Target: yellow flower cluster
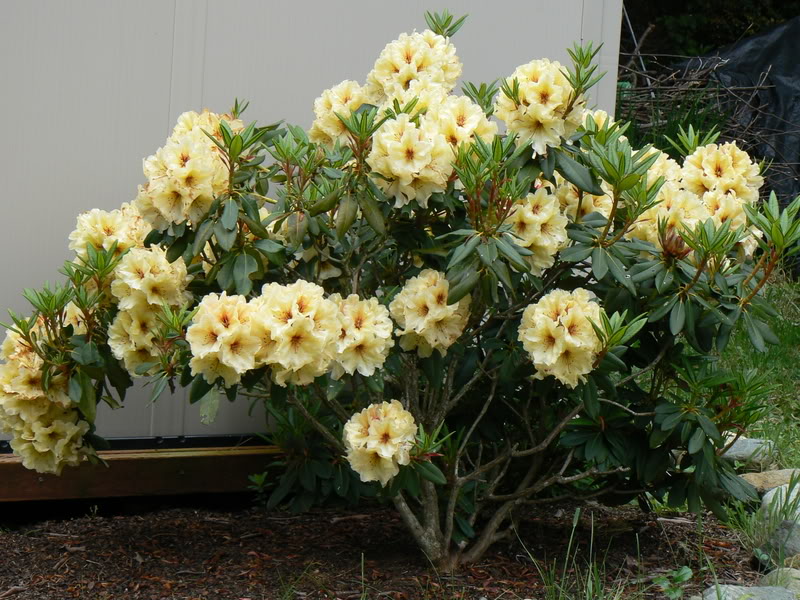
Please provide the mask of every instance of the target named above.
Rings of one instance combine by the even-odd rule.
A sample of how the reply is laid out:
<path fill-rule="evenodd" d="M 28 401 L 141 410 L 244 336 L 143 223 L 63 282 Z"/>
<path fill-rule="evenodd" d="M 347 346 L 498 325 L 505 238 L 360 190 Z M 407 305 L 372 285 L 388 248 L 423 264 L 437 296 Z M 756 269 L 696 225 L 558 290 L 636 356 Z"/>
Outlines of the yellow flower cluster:
<path fill-rule="evenodd" d="M 207 294 L 199 304 L 192 324 L 187 330 L 186 339 L 189 343 L 192 355 L 190 366 L 194 375 L 201 373 L 209 383 L 215 383 L 218 378 L 222 376 L 226 386 L 231 386 L 239 382 L 242 374 L 256 367 L 256 357 L 261 349 L 262 344 L 252 321 L 253 307 L 244 296 L 236 295 L 229 296 L 224 291 L 221 295 L 215 294 Z"/>
<path fill-rule="evenodd" d="M 539 59 L 518 67 L 506 81 L 511 87 L 515 78 L 519 85 L 519 103 L 500 92 L 495 102 L 495 113 L 506 125 L 509 132 L 519 134 L 519 143 L 531 143 L 535 154 L 546 154 L 548 146 L 559 146 L 562 137 L 567 137 L 576 131 L 583 122 L 585 99 L 581 97 L 572 101 L 573 89 L 563 73 L 561 64 L 544 59 Z"/>
<path fill-rule="evenodd" d="M 164 146 L 144 161 L 144 174 L 148 181 L 141 187 L 134 203 L 143 217 L 155 228 L 164 229 L 173 223 L 182 223 L 188 220 L 195 224 L 206 214 L 215 197 L 224 191 L 228 184 L 228 173 L 219 150 L 205 132 L 219 136 L 219 124 L 224 118 L 234 132 L 242 129 L 242 122 L 205 111 L 201 113 L 189 112 L 181 115 L 175 128 Z"/>
<path fill-rule="evenodd" d="M 372 70 L 367 76 L 365 91 L 371 104 L 378 106 L 408 90 L 416 81 L 425 86 L 432 84 L 442 87 L 448 93 L 454 88 L 462 70 L 462 65 L 456 54 L 456 48 L 445 38 L 427 29 L 423 33 L 401 34 L 399 38 L 387 44 L 376 61 Z"/>
<path fill-rule="evenodd" d="M 327 372 L 336 353 L 336 344 L 341 332 L 339 308 L 335 302 L 324 297 L 324 289 L 318 285 L 302 280 L 286 285 L 272 283 L 265 285 L 260 296 L 250 302 L 254 306 L 252 331 L 259 337 L 261 346 L 256 365 L 271 365 L 273 378 L 280 386 L 288 382 L 303 385 L 310 383 L 317 377 Z"/>
<path fill-rule="evenodd" d="M 338 294 L 325 299 L 323 287 L 303 280 L 287 285 L 271 283 L 264 286 L 260 296 L 247 301 L 244 297 L 210 294 L 203 298 L 187 334 L 192 356 L 190 364 L 193 374 L 202 374 L 210 384 L 222 377 L 227 387 L 237 383 L 246 371 L 266 365 L 271 366 L 273 380 L 281 386 L 292 383 L 304 386 L 331 369 L 336 377 L 357 371 L 368 376 L 383 364 L 393 343 L 388 312 L 376 299 L 361 300 L 354 294 L 343 300 Z"/>
<path fill-rule="evenodd" d="M 399 465 L 407 465 L 410 461 L 410 451 L 413 446 L 417 431 L 417 426 L 412 415 L 395 399 L 394 401 L 371 405 L 353 416 L 344 426 L 344 440 L 347 451 L 346 457 L 352 469 L 357 472 L 363 482 L 378 481 L 384 486 L 399 473 Z"/>
<path fill-rule="evenodd" d="M 518 332 L 519 339 L 530 356 L 537 371 L 535 377 L 540 380 L 549 374 L 573 389 L 592 371 L 594 362 L 601 348 L 601 344 L 590 322 L 599 323 L 600 308 L 588 291 L 579 288 L 571 292 L 557 289 L 544 296 L 536 303 L 528 306 L 523 313 Z"/>
<path fill-rule="evenodd" d="M 364 376 L 372 376 L 376 369 L 382 366 L 394 344 L 392 337 L 393 326 L 388 309 L 375 298 L 362 300 L 354 293 L 343 299 L 336 293 L 329 298 L 338 305 L 340 313 L 341 331 L 336 346 L 336 353 L 332 375 L 337 379 L 345 372 L 352 375 L 357 371 Z"/>
<path fill-rule="evenodd" d="M 373 146 L 367 161 L 372 170 L 386 178 L 375 180 L 387 195 L 394 198 L 396 207 L 402 207 L 415 200 L 421 207 L 427 207 L 427 201 L 433 193 L 443 191 L 452 172 L 452 151 L 444 136 L 438 129 L 435 123 L 425 120 L 416 125 L 408 114 L 399 114 L 396 119 L 390 120 L 383 124 L 373 137 Z"/>
<path fill-rule="evenodd" d="M 164 249 L 157 245 L 149 248 L 132 248 L 122 259 L 115 269 L 111 292 L 116 299 L 120 310 L 109 328 L 109 345 L 116 358 L 123 361 L 125 367 L 132 375 L 136 375 L 136 368 L 144 363 L 156 361 L 157 355 L 154 340 L 158 323 L 156 315 L 164 304 L 178 306 L 189 300 L 191 296 L 185 291 L 190 279 L 182 259 L 169 264 Z"/>
<path fill-rule="evenodd" d="M 133 205 L 126 203 L 119 209 L 108 211 L 94 209 L 80 214 L 77 218 L 76 228 L 69 236 L 69 248 L 74 251 L 79 258 L 87 258 L 87 246 L 92 246 L 96 249 L 109 250 L 116 241 L 117 247 L 117 252 L 121 253 L 128 249 L 142 247 L 150 228 Z"/>
<path fill-rule="evenodd" d="M 682 168 L 673 160 L 659 152 L 659 158 L 648 171 L 648 180 L 652 181 L 661 175 L 666 180 L 658 195 L 659 204 L 643 213 L 626 236 L 650 241 L 659 249 L 658 220 L 665 220 L 668 227 L 678 230 L 692 228 L 711 217 L 717 226 L 727 222 L 732 229 L 747 227 L 747 218 L 744 207 L 757 201 L 759 188 L 763 183 L 758 167 L 750 158 L 748 154 L 737 147 L 735 143 L 727 143 L 720 146 L 712 144 L 698 148 L 693 154 L 687 157 Z M 752 226 L 740 245 L 745 256 L 751 256 L 757 245 L 757 238 L 762 233 Z"/>
<path fill-rule="evenodd" d="M 449 95 L 461 73 L 461 66 L 451 42 L 429 30 L 421 33 L 405 34 L 385 47 L 367 78 L 367 84 L 362 88 L 356 81 L 345 81 L 323 92 L 314 105 L 315 119 L 309 132 L 310 140 L 331 147 L 336 141 L 343 142 L 347 139 L 346 131 L 337 114 L 346 117 L 365 103 L 376 105 L 380 113 L 393 108 L 395 100 L 402 108 L 415 99 L 414 113 L 424 113 L 412 120 L 409 114 L 401 114 L 385 123 L 373 136 L 373 146 L 367 162 L 378 176 L 375 183 L 401 207 L 415 201 L 419 206 L 426 207 L 431 194 L 445 190 L 453 171 L 452 165 L 458 145 L 474 141 L 477 136 L 489 142 L 497 132 L 497 124 L 489 121 L 482 109 L 468 98 Z"/>
<path fill-rule="evenodd" d="M 554 255 L 568 243 L 567 230 L 568 219 L 560 212 L 560 199 L 545 186 L 541 186 L 534 193 L 530 193 L 524 198 L 515 203 L 506 221 L 511 225 L 511 231 L 518 239 L 518 244 L 532 251 L 533 255 L 526 257 L 533 274 L 537 275 L 554 264 Z"/>
<path fill-rule="evenodd" d="M 735 142 L 720 145 L 712 144 L 697 148 L 694 153 L 685 159 L 683 170 L 683 183 L 686 189 L 700 196 L 704 196 L 708 192 L 720 192 L 726 194 L 735 194 L 737 198 L 743 202 L 752 203 L 758 200 L 758 191 L 763 183 L 763 178 L 759 173 L 759 168 L 745 151 L 738 148 Z"/>
<path fill-rule="evenodd" d="M 162 247 L 154 245 L 148 248 L 133 248 L 121 260 L 114 271 L 115 277 L 111 290 L 116 299 L 121 310 L 126 310 L 139 305 L 150 305 L 159 307 L 165 303 L 172 306 L 178 306 L 191 298 L 185 291 L 190 279 L 185 263 L 180 259 L 170 263 L 167 258 L 166 252 Z"/>
<path fill-rule="evenodd" d="M 308 133 L 310 141 L 328 146 L 333 146 L 335 142 L 346 143 L 348 136 L 347 130 L 338 116 L 347 117 L 367 101 L 367 96 L 359 84 L 351 80 L 346 80 L 331 88 L 324 91 L 320 97 L 315 100 L 314 107 L 315 119 Z"/>
<path fill-rule="evenodd" d="M 425 269 L 417 276 L 408 280 L 402 289 L 388 306 L 392 316 L 400 328 L 396 333 L 401 336 L 400 347 L 407 351 L 416 349 L 420 357 L 429 357 L 435 349 L 444 355 L 446 351 L 459 337 L 466 326 L 469 315 L 470 296 L 468 295 L 455 304 L 447 305 L 449 283 L 443 273 L 430 269 Z"/>
<path fill-rule="evenodd" d="M 67 394 L 67 378 L 60 374 L 52 378 L 47 393 L 42 390 L 41 372 L 42 360 L 13 332 L 8 332 L 0 354 L 5 363 L 0 364 L 0 431 L 11 434 L 12 438 L 10 444 L 14 452 L 22 458 L 23 466 L 41 473 L 60 474 L 64 466 L 77 466 L 88 452 L 83 443 L 83 436 L 89 431 L 89 424 L 81 419 Z"/>

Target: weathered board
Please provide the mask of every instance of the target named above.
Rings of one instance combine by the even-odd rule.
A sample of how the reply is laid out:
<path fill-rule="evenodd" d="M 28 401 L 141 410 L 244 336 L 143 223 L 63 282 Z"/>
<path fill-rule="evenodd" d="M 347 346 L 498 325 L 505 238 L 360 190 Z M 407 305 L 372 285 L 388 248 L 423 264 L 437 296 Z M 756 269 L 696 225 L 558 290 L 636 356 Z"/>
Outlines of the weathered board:
<path fill-rule="evenodd" d="M 273 446 L 252 446 L 254 447 L 110 451 L 99 453 L 109 466 L 84 464 L 79 467 L 65 469 L 61 476 L 44 475 L 25 469 L 17 456 L 0 455 L 0 502 L 41 500 L 96 498 L 201 493 L 240 492 L 247 489 L 249 475 L 263 471 L 271 456 L 280 453 L 279 449 Z"/>

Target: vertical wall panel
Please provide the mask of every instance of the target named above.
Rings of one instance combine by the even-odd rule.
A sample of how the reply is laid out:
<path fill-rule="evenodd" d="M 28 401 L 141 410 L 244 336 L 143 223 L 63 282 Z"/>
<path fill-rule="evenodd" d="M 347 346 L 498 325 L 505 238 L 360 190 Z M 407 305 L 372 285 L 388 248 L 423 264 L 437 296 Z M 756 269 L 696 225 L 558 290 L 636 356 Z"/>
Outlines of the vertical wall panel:
<path fill-rule="evenodd" d="M 172 61 L 174 3 L 157 0 L 126 2 L 99 0 L 82 0 L 78 2 L 3 2 L 0 26 L 0 112 L 3 116 L 3 132 L 0 136 L 0 171 L 3 183 L 0 204 L 2 214 L 0 244 L 0 320 L 5 321 L 6 310 L 29 311 L 20 290 L 62 280 L 57 270 L 69 256 L 67 235 L 74 229 L 76 214 L 95 207 L 112 209 L 135 198 L 137 184 L 142 181 L 141 162 L 168 135 Z M 140 394 L 133 394 L 124 411 L 101 411 L 100 429 L 107 436 L 149 434 L 151 412 Z"/>
<path fill-rule="evenodd" d="M 0 110 L 5 119 L 0 142 L 0 173 L 3 182 L 0 248 L 0 321 L 7 310 L 28 311 L 19 291 L 61 278 L 56 271 L 68 256 L 67 237 L 79 212 L 95 207 L 112 209 L 133 198 L 142 179 L 141 160 L 162 144 L 179 113 L 192 109 L 228 110 L 235 96 L 252 101 L 245 117 L 267 123 L 281 118 L 306 127 L 311 124 L 313 102 L 322 90 L 348 78 L 363 81 L 383 46 L 402 32 L 425 28 L 423 11 L 447 8 L 471 15 L 454 40 L 464 67 L 463 80 L 483 83 L 510 74 L 515 67 L 540 56 L 568 62 L 567 47 L 577 40 L 604 41 L 599 63 L 608 73 L 592 97 L 599 107 L 613 111 L 622 0 L 507 0 L 496 4 L 478 0 L 409 0 L 400 5 L 361 0 L 344 2 L 237 0 L 75 0 L 71 2 L 5 0 L 0 28 Z M 197 406 L 188 406 L 184 391 L 162 397 L 153 407 L 148 404 L 149 389 L 137 387 L 123 411 L 100 410 L 100 433 L 109 436 L 233 433 L 262 428 L 263 409 L 248 417 L 248 402 L 222 403 L 218 420 L 211 428 L 200 424 Z"/>

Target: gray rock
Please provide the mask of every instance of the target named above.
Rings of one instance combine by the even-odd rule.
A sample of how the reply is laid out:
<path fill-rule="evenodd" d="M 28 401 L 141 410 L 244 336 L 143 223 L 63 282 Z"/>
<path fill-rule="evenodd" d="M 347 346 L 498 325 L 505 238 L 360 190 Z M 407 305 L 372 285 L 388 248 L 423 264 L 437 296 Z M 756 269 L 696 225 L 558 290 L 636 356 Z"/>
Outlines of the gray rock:
<path fill-rule="evenodd" d="M 761 509 L 763 515 L 790 520 L 800 520 L 800 485 L 795 485 L 790 493 L 788 484 L 774 488 L 763 495 Z"/>
<path fill-rule="evenodd" d="M 744 473 L 740 477 L 752 485 L 761 495 L 775 488 L 788 484 L 792 478 L 800 478 L 800 469 L 782 469 L 780 470 L 773 470 L 760 472 Z"/>
<path fill-rule="evenodd" d="M 791 568 L 778 568 L 765 575 L 760 581 L 760 586 L 774 586 L 783 587 L 788 589 L 796 594 L 800 593 L 800 570 Z"/>
<path fill-rule="evenodd" d="M 754 439 L 740 437 L 721 457 L 733 462 L 737 461 L 753 465 L 766 466 L 773 462 L 772 457 L 774 453 L 774 443 L 768 440 Z"/>
<path fill-rule="evenodd" d="M 780 557 L 791 557 L 800 554 L 800 523 L 790 520 L 783 520 L 776 530 L 770 534 L 764 548 L 770 555 Z"/>
<path fill-rule="evenodd" d="M 727 585 L 720 585 L 718 586 L 712 586 L 703 593 L 702 600 L 797 600 L 797 596 L 792 592 L 785 588 L 781 587 L 751 587 Z"/>

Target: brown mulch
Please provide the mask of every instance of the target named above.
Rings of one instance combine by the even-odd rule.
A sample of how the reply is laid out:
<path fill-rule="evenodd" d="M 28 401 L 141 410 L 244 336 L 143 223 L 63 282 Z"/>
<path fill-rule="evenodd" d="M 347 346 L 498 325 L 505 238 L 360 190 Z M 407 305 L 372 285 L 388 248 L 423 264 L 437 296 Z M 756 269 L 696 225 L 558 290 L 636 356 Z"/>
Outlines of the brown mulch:
<path fill-rule="evenodd" d="M 142 513 L 142 501 L 130 500 L 127 505 L 96 508 L 56 520 L 19 523 L 20 505 L 2 505 L 0 537 L 0 599 L 24 600 L 107 599 L 160 600 L 240 600 L 389 598 L 398 600 L 517 599 L 541 597 L 543 580 L 531 556 L 544 565 L 562 564 L 572 528 L 574 506 L 553 507 L 529 514 L 518 524 L 518 540 L 492 548 L 483 561 L 452 575 L 437 574 L 417 550 L 391 507 L 371 505 L 355 509 L 317 509 L 307 514 L 267 513 L 240 502 L 188 505 L 185 500 Z M 632 507 L 607 508 L 592 504 L 584 506 L 574 539 L 581 557 L 587 557 L 591 545 L 609 580 L 637 581 L 644 598 L 663 598 L 652 584 L 652 578 L 686 564 L 696 573 L 688 592 L 696 593 L 716 578 L 722 583 L 751 584 L 758 576 L 734 534 L 708 515 L 700 529 L 690 515 L 654 515 Z M 713 562 L 715 574 L 706 568 L 706 560 Z M 53 516 L 45 504 L 40 515 Z"/>

